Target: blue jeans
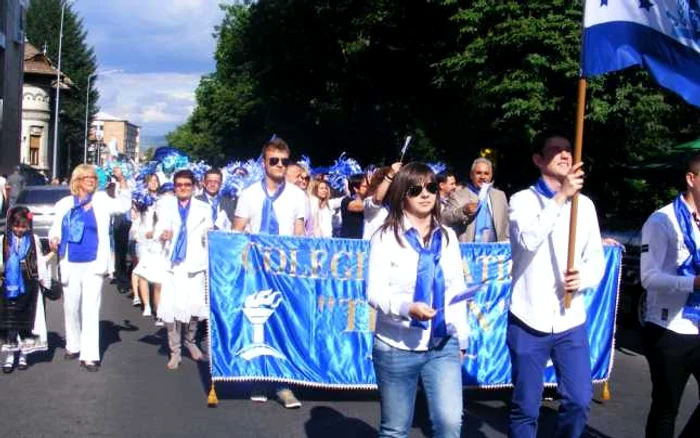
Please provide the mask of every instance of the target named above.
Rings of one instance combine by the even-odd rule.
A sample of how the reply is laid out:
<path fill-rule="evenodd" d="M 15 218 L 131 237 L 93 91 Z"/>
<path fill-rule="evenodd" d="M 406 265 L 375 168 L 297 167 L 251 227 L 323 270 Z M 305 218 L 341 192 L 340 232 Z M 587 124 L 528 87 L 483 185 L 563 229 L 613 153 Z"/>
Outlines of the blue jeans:
<path fill-rule="evenodd" d="M 512 378 L 514 386 L 510 412 L 509 438 L 535 438 L 537 434 L 537 424 L 543 388 L 543 376 L 547 361 L 551 357 L 557 377 L 558 390 L 561 400 L 554 437 L 563 438 L 577 438 L 584 432 L 589 412 L 592 393 L 590 355 L 586 329 L 584 324 L 561 333 L 543 333 L 532 329 L 510 313 L 507 331 L 507 342 L 512 364 Z"/>
<path fill-rule="evenodd" d="M 415 351 L 396 349 L 375 337 L 373 351 L 373 363 L 380 393 L 381 419 L 379 437 L 407 437 L 413 420 L 418 380 L 422 379 L 433 429 L 433 436 L 437 438 L 446 437 L 460 437 L 463 405 L 462 396 L 462 376 L 458 341 L 452 337 L 437 348 L 426 351 Z"/>

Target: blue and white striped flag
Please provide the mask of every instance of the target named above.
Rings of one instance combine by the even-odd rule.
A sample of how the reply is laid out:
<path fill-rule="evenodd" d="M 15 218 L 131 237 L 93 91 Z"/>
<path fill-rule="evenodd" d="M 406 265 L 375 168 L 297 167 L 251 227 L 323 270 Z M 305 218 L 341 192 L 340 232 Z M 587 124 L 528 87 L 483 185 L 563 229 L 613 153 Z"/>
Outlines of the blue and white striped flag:
<path fill-rule="evenodd" d="M 683 97 L 690 104 L 700 107 L 700 2 L 695 0 L 587 0 L 585 7 L 582 59 L 582 73 L 585 78 L 638 65 L 647 69 L 658 83 Z"/>

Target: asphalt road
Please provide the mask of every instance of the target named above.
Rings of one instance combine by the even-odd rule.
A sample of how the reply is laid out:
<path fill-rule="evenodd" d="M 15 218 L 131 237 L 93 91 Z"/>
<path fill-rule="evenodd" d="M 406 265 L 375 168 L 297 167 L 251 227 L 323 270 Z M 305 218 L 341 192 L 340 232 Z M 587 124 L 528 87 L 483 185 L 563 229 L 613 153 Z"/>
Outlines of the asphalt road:
<path fill-rule="evenodd" d="M 220 402 L 217 409 L 207 409 L 207 368 L 185 358 L 177 371 L 166 371 L 165 329 L 154 327 L 152 320 L 141 317 L 140 311 L 131 306 L 131 300 L 117 293 L 113 286 L 105 286 L 101 320 L 103 364 L 99 373 L 89 373 L 79 368 L 77 361 L 64 361 L 62 308 L 60 302 L 48 302 L 48 321 L 51 350 L 46 354 L 31 358 L 29 370 L 0 376 L 0 437 L 150 437 L 171 436 L 291 437 L 334 438 L 375 436 L 379 417 L 379 407 L 375 392 L 297 391 L 304 403 L 300 410 L 288 411 L 273 401 L 255 406 L 247 398 L 249 387 L 231 384 L 216 384 Z M 640 354 L 638 332 L 620 326 L 618 330 L 614 369 L 611 382 L 612 400 L 602 403 L 599 388 L 592 406 L 586 437 L 641 437 L 649 404 L 650 384 L 646 362 Z M 508 391 L 482 391 L 465 391 L 466 408 L 463 437 L 506 437 Z M 698 402 L 698 385 L 691 380 L 685 392 L 678 421 L 678 433 Z M 541 411 L 539 437 L 549 437 L 553 429 L 557 402 L 546 402 Z M 425 403 L 419 399 L 411 437 L 430 436 Z"/>

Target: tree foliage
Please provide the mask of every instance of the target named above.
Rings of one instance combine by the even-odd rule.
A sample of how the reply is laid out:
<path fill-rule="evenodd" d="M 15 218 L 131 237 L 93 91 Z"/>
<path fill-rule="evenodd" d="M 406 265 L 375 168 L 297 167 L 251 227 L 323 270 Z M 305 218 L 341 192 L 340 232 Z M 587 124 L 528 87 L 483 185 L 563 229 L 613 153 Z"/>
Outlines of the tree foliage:
<path fill-rule="evenodd" d="M 66 175 L 74 166 L 83 161 L 85 122 L 86 89 L 88 78 L 96 73 L 96 59 L 93 48 L 86 44 L 86 33 L 82 22 L 70 5 L 66 3 L 63 30 L 61 69 L 73 82 L 72 90 L 62 90 L 60 96 L 59 139 L 59 173 Z M 57 67 L 62 0 L 31 0 L 27 13 L 27 38 L 37 49 L 46 46 L 47 53 L 53 64 Z M 90 89 L 89 115 L 91 119 L 98 111 L 97 102 L 100 96 L 92 81 Z"/>
<path fill-rule="evenodd" d="M 466 176 L 470 162 L 486 147 L 495 151 L 498 184 L 510 192 L 529 184 L 536 174 L 531 162 L 531 146 L 537 134 L 552 128 L 574 133 L 582 24 L 582 6 L 580 1 L 552 0 L 521 1 L 455 0 L 409 2 L 397 0 L 265 0 L 249 6 L 225 6 L 225 18 L 216 31 L 216 71 L 202 79 L 196 94 L 197 106 L 189 120 L 168 136 L 169 141 L 202 158 L 218 161 L 257 154 L 263 141 L 274 133 L 287 139 L 296 153 L 310 155 L 314 162 L 326 162 L 344 151 L 368 164 L 395 161 L 404 136 L 410 133 L 415 139 L 408 158 L 446 162 L 461 176 Z M 659 203 L 668 200 L 670 182 L 631 172 L 637 166 L 667 159 L 670 146 L 700 136 L 699 111 L 656 85 L 643 70 L 630 69 L 589 80 L 584 150 L 588 176 L 587 189 L 597 200 L 604 216 L 641 219 Z"/>

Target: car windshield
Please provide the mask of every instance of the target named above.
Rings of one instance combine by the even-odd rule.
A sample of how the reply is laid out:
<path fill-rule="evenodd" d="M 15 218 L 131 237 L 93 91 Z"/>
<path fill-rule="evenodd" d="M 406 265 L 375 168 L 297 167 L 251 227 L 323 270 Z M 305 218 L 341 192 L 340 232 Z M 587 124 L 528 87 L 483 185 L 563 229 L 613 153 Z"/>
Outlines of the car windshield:
<path fill-rule="evenodd" d="M 70 195 L 70 191 L 67 186 L 65 189 L 61 188 L 48 190 L 44 189 L 39 190 L 35 189 L 27 188 L 20 193 L 17 200 L 17 204 L 25 205 L 54 204 L 64 197 Z"/>

